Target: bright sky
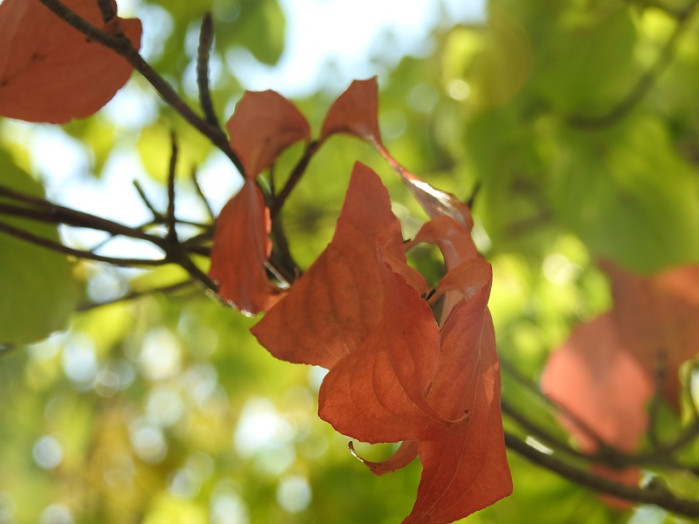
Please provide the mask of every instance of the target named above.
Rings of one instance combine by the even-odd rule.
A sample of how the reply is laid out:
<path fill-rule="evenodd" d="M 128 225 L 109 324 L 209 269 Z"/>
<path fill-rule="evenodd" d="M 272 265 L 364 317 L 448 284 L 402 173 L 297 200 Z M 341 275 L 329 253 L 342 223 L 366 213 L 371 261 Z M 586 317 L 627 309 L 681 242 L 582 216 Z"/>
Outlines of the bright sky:
<path fill-rule="evenodd" d="M 324 84 L 329 83 L 334 87 L 342 89 L 353 79 L 371 76 L 382 72 L 379 65 L 370 62 L 371 54 L 388 39 L 393 48 L 392 58 L 396 61 L 404 54 L 424 54 L 430 45 L 428 39 L 430 29 L 439 20 L 441 11 L 452 21 L 471 21 L 483 19 L 486 0 L 351 0 L 280 0 L 287 19 L 287 44 L 281 61 L 272 68 L 255 62 L 249 54 L 238 53 L 239 64 L 233 67 L 247 83 L 246 87 L 255 90 L 276 88 L 290 96 L 302 94 L 311 90 L 317 85 L 317 78 Z M 326 70 L 330 60 L 337 65 L 330 73 Z"/>

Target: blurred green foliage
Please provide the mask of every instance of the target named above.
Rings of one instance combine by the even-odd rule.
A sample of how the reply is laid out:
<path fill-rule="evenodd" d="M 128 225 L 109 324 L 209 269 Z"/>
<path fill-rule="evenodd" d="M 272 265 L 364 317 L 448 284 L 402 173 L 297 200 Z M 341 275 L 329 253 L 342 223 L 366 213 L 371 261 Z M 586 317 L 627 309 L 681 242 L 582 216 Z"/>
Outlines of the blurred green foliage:
<path fill-rule="evenodd" d="M 501 357 L 535 382 L 548 354 L 567 336 L 572 326 L 609 307 L 609 291 L 595 263 L 603 257 L 634 271 L 650 272 L 699 259 L 699 106 L 696 101 L 699 79 L 698 17 L 679 18 L 684 2 L 578 0 L 571 2 L 489 0 L 485 22 L 459 25 L 445 19 L 433 29 L 431 49 L 420 56 L 405 56 L 380 78 L 380 121 L 387 147 L 405 166 L 434 185 L 465 199 L 475 195 L 476 241 L 495 269 L 491 304 Z M 192 289 L 116 303 L 73 315 L 68 329 L 34 345 L 5 350 L 0 359 L 0 522 L 293 523 L 394 523 L 410 511 L 419 475 L 418 464 L 378 479 L 348 454 L 347 441 L 316 417 L 316 394 L 322 371 L 275 361 L 246 330 L 254 323 Z M 146 26 L 146 57 L 193 106 L 198 95 L 192 79 L 200 18 L 209 9 L 214 19 L 215 45 L 212 55 L 212 94 L 222 122 L 228 117 L 243 88 L 226 63 L 242 48 L 263 63 L 275 64 L 284 49 L 284 15 L 276 0 L 208 0 L 195 2 L 143 1 L 139 9 Z M 123 273 L 77 262 L 69 279 L 63 256 L 27 254 L 0 235 L 0 265 L 27 260 L 26 270 L 43 279 L 41 288 L 2 275 L 0 332 L 24 343 L 58 327 L 74 299 L 73 278 L 84 285 L 84 300 L 98 300 L 174 282 L 183 276 L 174 271 Z M 394 198 L 396 211 L 410 237 L 425 217 L 374 150 L 350 137 L 334 137 L 314 158 L 282 214 L 294 258 L 306 268 L 330 240 L 353 162 L 361 160 L 377 170 Z M 90 152 L 91 174 L 98 178 L 116 150 L 134 150 L 158 188 L 163 188 L 168 162 L 170 129 L 180 137 L 183 175 L 212 158 L 212 147 L 154 97 L 142 79 L 135 77 L 126 89 L 143 100 L 143 114 L 128 126 L 102 114 L 62 127 Z M 513 496 L 466 519 L 472 523 L 531 522 L 657 523 L 682 521 L 647 506 L 624 512 L 608 508 L 592 493 L 511 455 L 515 487 Z M 503 398 L 554 431 L 559 431 L 542 401 L 504 373 Z M 1 147 L 22 167 L 31 172 L 31 130 L 1 123 Z M 320 90 L 297 103 L 317 131 L 334 95 Z M 297 146 L 286 153 L 275 168 L 274 182 L 278 188 L 301 153 Z M 415 263 L 431 277 L 441 270 L 433 252 L 415 252 Z M 7 303 L 8 290 L 19 285 L 34 304 Z M 386 447 L 358 447 L 360 453 L 375 460 L 391 452 Z M 678 489 L 694 490 L 696 480 L 672 478 Z"/>
<path fill-rule="evenodd" d="M 63 255 L 49 252 L 45 249 L 8 235 L 0 235 L 0 274 L 5 275 L 0 284 L 0 343 L 24 343 L 37 341 L 62 328 L 66 323 L 76 304 L 77 298 L 77 288 L 72 277 L 70 264 Z M 42 186 L 19 168 L 5 155 L 0 152 L 0 183 L 11 190 L 37 197 L 43 197 Z M 59 238 L 56 226 L 40 224 L 28 218 L 8 218 L 2 225 L 12 228 L 19 228 L 30 234 L 58 243 Z"/>

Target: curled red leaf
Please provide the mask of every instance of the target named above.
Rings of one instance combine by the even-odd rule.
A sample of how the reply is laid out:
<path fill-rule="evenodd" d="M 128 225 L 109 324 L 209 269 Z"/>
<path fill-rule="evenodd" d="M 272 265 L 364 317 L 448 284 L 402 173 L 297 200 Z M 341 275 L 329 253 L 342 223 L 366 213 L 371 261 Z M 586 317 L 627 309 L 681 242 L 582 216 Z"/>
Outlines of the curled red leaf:
<path fill-rule="evenodd" d="M 392 472 L 407 466 L 417 457 L 418 447 L 418 441 L 403 441 L 392 456 L 385 460 L 378 462 L 369 461 L 359 456 L 354 449 L 353 443 L 350 440 L 349 448 L 353 455 L 369 468 L 373 473 L 379 476 Z"/>
<path fill-rule="evenodd" d="M 63 123 L 75 118 L 84 118 L 96 112 L 109 101 L 130 77 L 133 67 L 114 51 L 88 39 L 81 33 L 62 20 L 39 1 L 5 0 L 0 6 L 0 115 L 35 122 Z M 136 48 L 140 48 L 141 24 L 138 19 L 115 19 L 105 26 L 96 2 L 92 0 L 64 0 L 65 5 L 93 25 L 110 33 L 123 32 Z"/>
<path fill-rule="evenodd" d="M 443 215 L 450 216 L 470 231 L 474 223 L 467 205 L 453 195 L 435 188 L 407 170 L 391 156 L 382 143 L 378 121 L 378 85 L 375 77 L 365 80 L 355 80 L 344 93 L 339 96 L 330 108 L 322 126 L 321 141 L 336 133 L 350 134 L 371 143 L 388 162 L 429 216 L 433 218 Z"/>

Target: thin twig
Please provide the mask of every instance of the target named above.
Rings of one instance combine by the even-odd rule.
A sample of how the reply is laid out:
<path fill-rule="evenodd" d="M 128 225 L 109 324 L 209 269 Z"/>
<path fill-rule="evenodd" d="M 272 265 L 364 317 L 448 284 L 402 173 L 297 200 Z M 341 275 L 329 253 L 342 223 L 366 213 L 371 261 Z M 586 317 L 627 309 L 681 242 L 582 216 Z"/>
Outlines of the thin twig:
<path fill-rule="evenodd" d="M 229 158 L 240 172 L 244 172 L 242 164 L 231 148 L 226 135 L 221 128 L 212 125 L 193 111 L 179 96 L 168 82 L 155 71 L 142 57 L 126 36 L 122 35 L 112 35 L 99 29 L 80 17 L 58 0 L 38 0 L 63 20 L 89 38 L 113 50 L 127 60 L 156 90 L 164 101 L 179 113 L 185 120 L 206 137 Z"/>
<path fill-rule="evenodd" d="M 169 242 L 176 244 L 178 241 L 176 228 L 175 205 L 175 183 L 176 167 L 178 155 L 178 147 L 175 133 L 171 132 L 171 151 L 167 181 L 167 207 L 165 219 L 165 223 L 167 230 L 166 237 Z"/>
<path fill-rule="evenodd" d="M 479 195 L 482 189 L 482 181 L 478 180 L 473 187 L 470 195 L 465 202 L 469 209 L 473 209 L 477 196 Z"/>
<path fill-rule="evenodd" d="M 661 404 L 662 406 L 662 394 L 664 387 L 666 372 L 666 360 L 664 352 L 659 352 L 655 365 L 654 388 L 654 393 L 649 402 L 648 407 L 648 414 L 649 420 L 648 429 L 648 438 L 651 445 L 656 448 L 660 448 L 660 441 L 658 431 L 658 426 Z"/>
<path fill-rule="evenodd" d="M 659 443 L 651 450 L 646 452 L 632 453 L 621 452 L 603 441 L 596 432 L 577 416 L 566 408 L 543 394 L 535 384 L 525 377 L 511 364 L 500 356 L 501 369 L 510 376 L 553 408 L 569 419 L 595 441 L 597 452 L 593 453 L 580 453 L 565 445 L 543 429 L 539 428 L 509 407 L 507 403 L 503 402 L 503 411 L 516 421 L 521 427 L 546 443 L 571 455 L 614 468 L 621 468 L 633 466 L 656 466 L 669 467 L 675 469 L 691 469 L 693 468 L 674 459 L 674 454 L 692 442 L 699 438 L 699 418 L 695 419 L 669 442 L 665 443 Z"/>
<path fill-rule="evenodd" d="M 187 254 L 181 251 L 178 251 L 174 253 L 168 253 L 175 259 L 171 262 L 175 262 L 188 272 L 193 279 L 203 285 L 204 289 L 214 294 L 211 296 L 217 296 L 218 289 L 218 285 L 210 279 L 210 277 L 200 269 L 194 263 L 187 255 Z"/>
<path fill-rule="evenodd" d="M 197 82 L 199 90 L 200 103 L 207 122 L 211 125 L 220 128 L 220 124 L 214 109 L 210 91 L 209 80 L 209 66 L 210 54 L 213 41 L 213 26 L 210 12 L 206 12 L 203 18 L 200 29 L 199 42 L 197 60 Z"/>
<path fill-rule="evenodd" d="M 146 296 L 158 293 L 172 293 L 187 288 L 191 288 L 193 284 L 192 280 L 185 280 L 174 284 L 143 290 L 135 290 L 116 298 L 101 302 L 84 303 L 77 306 L 76 311 L 82 312 L 91 310 L 97 308 L 114 304 L 134 300 Z"/>
<path fill-rule="evenodd" d="M 191 179 L 193 183 L 194 187 L 204 206 L 211 220 L 215 220 L 215 215 L 206 197 L 203 192 L 201 187 L 198 181 L 197 175 L 196 166 L 194 166 L 191 171 Z"/>
<path fill-rule="evenodd" d="M 132 182 L 134 187 L 145 206 L 150 210 L 156 220 L 161 218 L 161 214 L 157 210 L 150 200 L 148 198 L 141 184 L 138 180 L 134 179 Z"/>

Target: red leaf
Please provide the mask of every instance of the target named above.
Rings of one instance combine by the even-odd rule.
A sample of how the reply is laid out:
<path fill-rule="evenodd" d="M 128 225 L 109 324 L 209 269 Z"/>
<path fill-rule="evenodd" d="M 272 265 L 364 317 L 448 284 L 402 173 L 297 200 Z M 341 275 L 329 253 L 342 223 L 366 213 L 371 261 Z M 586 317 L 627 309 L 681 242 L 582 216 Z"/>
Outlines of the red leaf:
<path fill-rule="evenodd" d="M 671 404 L 678 406 L 680 392 L 679 369 L 682 363 L 695 355 L 699 346 L 699 326 L 696 321 L 699 316 L 699 266 L 685 266 L 648 277 L 631 274 L 606 262 L 603 266 L 611 280 L 614 305 L 612 311 L 578 327 L 565 344 L 550 356 L 542 378 L 542 387 L 546 394 L 568 409 L 576 417 L 559 416 L 560 423 L 576 438 L 584 451 L 593 452 L 597 451 L 597 442 L 576 420 L 589 428 L 605 443 L 626 452 L 634 451 L 647 428 L 648 418 L 644 408 L 654 392 L 654 381 L 659 365 L 665 370 L 663 377 L 663 393 Z M 640 472 L 634 468 L 619 471 L 597 466 L 598 474 L 636 485 Z M 610 499 L 611 504 L 619 505 L 618 499 Z"/>
<path fill-rule="evenodd" d="M 542 376 L 542 391 L 573 415 L 560 414 L 558 418 L 560 423 L 575 439 L 583 450 L 589 453 L 598 451 L 597 437 L 606 444 L 626 452 L 631 452 L 636 449 L 649 424 L 645 408 L 653 393 L 653 384 L 650 378 L 623 344 L 612 314 L 608 313 L 577 327 L 568 340 L 549 357 Z M 640 475 L 638 468 L 614 469 L 594 464 L 592 470 L 604 477 L 633 486 L 637 485 Z M 617 498 L 604 496 L 603 500 L 614 506 L 625 508 L 629 506 L 628 502 Z"/>
<path fill-rule="evenodd" d="M 444 257 L 448 271 L 444 278 L 440 281 L 435 299 L 440 295 L 446 293 L 442 317 L 446 319 L 454 306 L 465 296 L 470 297 L 481 287 L 489 286 L 492 279 L 491 267 L 481 258 L 470 236 L 470 231 L 461 224 L 448 216 L 438 216 L 423 225 L 414 239 L 406 246 L 409 248 L 420 242 L 426 242 L 436 244 L 440 249 Z"/>
<path fill-rule="evenodd" d="M 649 376 L 638 364 L 620 338 L 613 316 L 608 313 L 577 327 L 567 341 L 550 356 L 542 375 L 542 388 L 545 393 L 572 413 L 606 443 L 623 451 L 634 451 L 648 424 L 645 406 L 653 391 L 653 385 Z M 597 452 L 596 440 L 570 417 L 560 416 L 560 422 L 575 438 L 584 451 Z"/>
<path fill-rule="evenodd" d="M 310 128 L 306 119 L 292 103 L 274 91 L 269 90 L 262 92 L 247 92 L 238 103 L 234 113 L 226 125 L 230 138 L 230 145 L 243 164 L 246 178 L 254 178 L 273 164 L 281 152 L 292 144 L 301 140 L 310 140 Z"/>
<path fill-rule="evenodd" d="M 376 145 L 380 144 L 381 140 L 378 122 L 378 85 L 375 77 L 365 80 L 355 80 L 345 92 L 339 96 L 330 108 L 323 123 L 320 141 L 327 139 L 331 134 L 338 133 L 350 134 Z"/>
<path fill-rule="evenodd" d="M 665 397 L 674 407 L 679 405 L 680 384 L 678 372 L 682 363 L 696 355 L 699 349 L 699 266 L 678 267 L 649 277 L 635 275 L 607 263 L 602 266 L 611 278 L 614 301 L 613 315 L 623 342 L 649 376 L 654 377 L 660 364 L 665 369 L 663 391 Z"/>
<path fill-rule="evenodd" d="M 262 345 L 278 358 L 286 361 L 319 365 L 329 369 L 358 346 L 381 320 L 383 291 L 381 284 L 380 267 L 376 257 L 377 244 L 396 266 L 405 262 L 399 223 L 391 211 L 388 194 L 376 174 L 364 165 L 357 163 L 354 168 L 345 200 L 333 239 L 326 249 L 303 276 L 291 288 L 287 296 L 274 307 L 252 330 Z M 404 274 L 412 274 L 411 281 L 418 284 L 419 280 L 405 265 Z"/>
<path fill-rule="evenodd" d="M 429 307 L 416 290 L 407 284 L 403 278 L 390 270 L 386 264 L 381 264 L 379 288 L 383 290 L 383 311 L 379 312 L 380 322 L 357 349 L 335 364 L 322 383 L 319 394 L 319 416 L 331 424 L 339 432 L 365 442 L 375 443 L 432 438 L 437 438 L 447 426 L 447 422 L 426 402 L 425 397 L 439 362 L 439 329 Z"/>
<path fill-rule="evenodd" d="M 499 409 L 479 410 L 480 415 L 472 418 L 469 424 L 463 424 L 442 439 L 421 441 L 419 445 L 419 456 L 423 466 L 416 502 L 409 516 L 404 520 L 404 524 L 441 524 L 455 521 L 491 505 L 512 493 L 513 487 L 504 447 L 502 421 Z"/>
<path fill-rule="evenodd" d="M 217 219 L 212 249 L 210 276 L 221 285 L 218 290 L 219 295 L 244 313 L 253 314 L 267 310 L 279 299 L 280 291 L 269 282 L 265 269 L 265 264 L 270 255 L 271 243 L 268 237 L 270 229 L 269 211 L 264 205 L 263 195 L 253 180 L 246 180 L 240 191 L 225 205 Z"/>
<path fill-rule="evenodd" d="M 5 0 L 0 6 L 0 112 L 3 116 L 37 122 L 63 123 L 75 118 L 84 118 L 94 113 L 107 103 L 129 78 L 133 68 L 124 58 L 96 42 L 92 41 L 60 19 L 39 1 Z M 96 2 L 92 0 L 64 0 L 64 4 L 95 26 L 113 34 L 120 29 L 136 48 L 140 47 L 141 23 L 136 19 L 118 19 L 105 26 Z"/>
<path fill-rule="evenodd" d="M 494 503 L 512 493 L 512 482 L 506 456 L 500 406 L 500 375 L 492 320 L 486 306 L 490 285 L 456 305 L 442 329 L 440 366 L 426 400 L 447 419 L 464 418 L 440 438 L 421 441 L 419 445 L 419 455 L 423 468 L 416 502 L 412 512 L 405 522 L 418 523 L 439 523 L 457 520 Z"/>

